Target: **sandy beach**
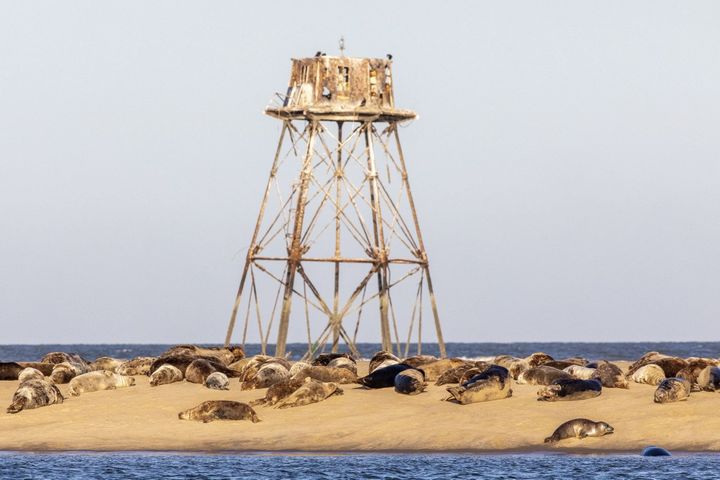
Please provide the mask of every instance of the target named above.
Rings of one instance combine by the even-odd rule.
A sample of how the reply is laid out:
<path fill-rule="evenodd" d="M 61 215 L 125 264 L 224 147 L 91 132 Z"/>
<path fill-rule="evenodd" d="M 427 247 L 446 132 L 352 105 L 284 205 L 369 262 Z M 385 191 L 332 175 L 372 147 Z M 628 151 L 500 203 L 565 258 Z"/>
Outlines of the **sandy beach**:
<path fill-rule="evenodd" d="M 629 390 L 605 388 L 600 397 L 591 400 L 550 403 L 536 401 L 537 386 L 513 385 L 513 396 L 508 399 L 464 406 L 442 401 L 446 388 L 431 385 L 425 393 L 415 396 L 400 395 L 392 389 L 366 390 L 357 385 L 344 385 L 344 394 L 313 405 L 281 410 L 268 407 L 255 407 L 262 422 L 217 422 L 206 424 L 178 420 L 177 413 L 209 399 L 223 399 L 247 402 L 262 396 L 266 390 L 241 391 L 237 379 L 233 379 L 230 391 L 216 391 L 185 382 L 150 388 L 147 377 L 137 376 L 137 386 L 111 391 L 94 392 L 67 398 L 63 404 L 9 414 L 4 411 L 18 385 L 16 381 L 0 381 L 0 397 L 5 401 L 0 418 L 0 450 L 83 450 L 220 451 L 436 451 L 526 451 L 637 452 L 647 445 L 659 445 L 675 451 L 720 451 L 720 419 L 714 413 L 720 401 L 718 393 L 696 392 L 685 402 L 659 405 L 652 402 L 654 387 L 632 383 Z M 554 446 L 544 445 L 543 440 L 562 422 L 577 417 L 606 421 L 615 427 L 615 434 L 603 437 L 564 441 Z M 360 374 L 367 370 L 367 363 L 361 363 Z M 60 385 L 64 395 L 68 385 Z"/>

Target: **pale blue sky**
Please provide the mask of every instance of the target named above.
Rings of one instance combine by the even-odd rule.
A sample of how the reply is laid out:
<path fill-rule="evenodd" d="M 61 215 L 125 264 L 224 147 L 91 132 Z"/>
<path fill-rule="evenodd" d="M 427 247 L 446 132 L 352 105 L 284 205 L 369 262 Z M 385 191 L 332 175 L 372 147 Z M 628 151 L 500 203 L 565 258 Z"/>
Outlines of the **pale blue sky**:
<path fill-rule="evenodd" d="M 447 341 L 719 340 L 715 330 L 720 313 L 720 5 L 716 2 L 625 1 L 469 2 L 270 2 L 100 1 L 36 2 L 0 1 L 0 343 L 222 341 L 280 124 L 260 113 L 274 92 L 284 89 L 289 73 L 289 58 L 336 51 L 338 37 L 345 35 L 348 56 L 380 56 L 393 52 L 397 105 L 419 111 L 420 119 L 402 131 L 410 175 L 432 266 Z M 290 340 L 302 340 L 302 324 L 291 329 Z M 369 332 L 360 340 L 375 341 L 380 337 Z"/>

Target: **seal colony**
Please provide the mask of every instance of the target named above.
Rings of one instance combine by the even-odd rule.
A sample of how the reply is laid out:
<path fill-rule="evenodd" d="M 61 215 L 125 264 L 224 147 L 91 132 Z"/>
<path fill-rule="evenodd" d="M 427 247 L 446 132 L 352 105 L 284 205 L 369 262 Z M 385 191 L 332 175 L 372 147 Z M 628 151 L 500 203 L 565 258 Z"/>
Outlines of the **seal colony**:
<path fill-rule="evenodd" d="M 574 358 L 557 360 L 540 351 L 523 359 L 505 355 L 481 360 L 435 357 L 424 355 L 401 359 L 387 352 L 379 352 L 370 359 L 366 375 L 359 376 L 359 363 L 348 354 L 322 354 L 310 362 L 290 362 L 283 358 L 261 355 L 245 358 L 239 348 L 206 348 L 185 345 L 172 348 L 155 358 L 143 357 L 126 360 L 101 357 L 91 362 L 73 353 L 52 352 L 33 364 L 37 367 L 23 367 L 28 362 L 7 362 L 0 365 L 2 375 L 15 377 L 18 383 L 7 410 L 7 414 L 70 402 L 82 402 L 96 391 L 126 389 L 131 397 L 136 378 L 147 377 L 142 384 L 172 395 L 174 385 L 181 383 L 200 391 L 235 392 L 231 398 L 206 397 L 204 401 L 195 400 L 174 411 L 177 418 L 202 422 L 251 420 L 246 424 L 257 423 L 268 409 L 304 409 L 313 404 L 343 404 L 342 396 L 351 388 L 356 396 L 374 397 L 379 389 L 406 399 L 428 397 L 449 402 L 448 408 L 483 412 L 485 407 L 471 405 L 489 402 L 509 402 L 522 413 L 522 403 L 514 401 L 514 388 L 524 388 L 527 393 L 533 386 L 539 402 L 562 402 L 550 411 L 561 413 L 566 410 L 568 415 L 552 427 L 556 429 L 548 443 L 564 445 L 567 438 L 578 442 L 587 437 L 598 437 L 615 431 L 591 426 L 588 422 L 609 426 L 607 420 L 617 427 L 614 417 L 592 420 L 574 417 L 564 402 L 602 401 L 605 389 L 625 390 L 653 385 L 653 395 L 645 394 L 645 405 L 664 410 L 666 404 L 686 404 L 699 395 L 714 395 L 720 385 L 720 368 L 716 359 L 678 358 L 650 352 L 631 365 Z M 243 390 L 249 393 L 240 402 L 232 398 Z M 536 445 L 541 445 L 549 432 L 536 436 Z M 162 406 L 163 394 L 156 394 L 158 407 Z M 618 429 L 615 437 L 623 435 L 623 429 Z M 591 408 L 586 414 L 595 416 Z M 446 395 L 438 395 L 442 388 Z"/>

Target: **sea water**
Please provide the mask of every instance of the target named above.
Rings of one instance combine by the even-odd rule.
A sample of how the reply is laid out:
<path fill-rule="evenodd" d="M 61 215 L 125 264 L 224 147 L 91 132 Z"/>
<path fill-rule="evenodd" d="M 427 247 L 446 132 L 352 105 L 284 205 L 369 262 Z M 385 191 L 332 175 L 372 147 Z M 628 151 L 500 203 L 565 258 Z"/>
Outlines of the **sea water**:
<path fill-rule="evenodd" d="M 222 479 L 450 479 L 639 479 L 706 480 L 720 477 L 720 456 L 704 454 L 698 455 L 678 455 L 670 457 L 643 457 L 636 455 L 505 454 L 501 455 L 471 454 L 341 454 L 323 455 L 277 454 L 269 455 L 138 453 L 0 453 L 0 479 L 9 479 Z"/>

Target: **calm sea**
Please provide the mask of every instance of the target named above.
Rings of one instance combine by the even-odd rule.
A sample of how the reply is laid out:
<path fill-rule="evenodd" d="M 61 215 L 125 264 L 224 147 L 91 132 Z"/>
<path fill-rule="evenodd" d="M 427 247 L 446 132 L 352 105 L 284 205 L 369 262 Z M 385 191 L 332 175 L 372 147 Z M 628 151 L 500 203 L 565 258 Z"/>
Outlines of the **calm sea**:
<path fill-rule="evenodd" d="M 412 454 L 286 455 L 196 455 L 156 453 L 110 453 L 32 454 L 0 453 L 0 479 L 178 479 L 182 478 L 205 479 L 227 478 L 232 479 L 408 479 L 416 478 L 429 479 L 459 478 L 464 479 L 668 479 L 676 480 L 709 479 L 720 477 L 720 455 L 682 455 L 670 457 L 645 457 L 626 455 L 585 456 L 553 454 L 515 454 L 497 455 L 445 454 L 418 455 Z"/>
<path fill-rule="evenodd" d="M 493 356 L 507 354 L 523 357 L 535 352 L 545 352 L 558 359 L 576 356 L 580 356 L 593 360 L 626 360 L 639 358 L 644 352 L 657 351 L 670 355 L 683 357 L 694 356 L 720 358 L 720 342 L 633 342 L 601 343 L 525 342 L 523 343 L 447 343 L 447 351 L 450 356 L 473 358 Z M 0 361 L 37 361 L 46 353 L 54 351 L 75 352 L 89 360 L 102 356 L 109 356 L 117 358 L 131 358 L 137 356 L 156 356 L 171 346 L 163 344 L 49 344 L 45 345 L 0 345 Z M 358 348 L 363 358 L 369 358 L 376 352 L 381 349 L 380 344 L 368 343 L 359 343 Z M 307 351 L 307 344 L 291 343 L 286 347 L 292 359 L 297 359 Z M 422 354 L 436 355 L 439 353 L 437 344 L 423 344 Z M 247 355 L 254 355 L 262 352 L 259 344 L 247 344 L 246 349 Z M 267 348 L 270 353 L 274 352 L 274 345 Z M 413 355 L 415 350 L 410 350 Z"/>

